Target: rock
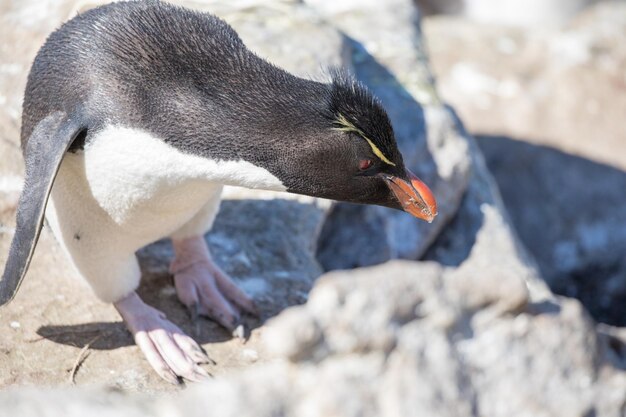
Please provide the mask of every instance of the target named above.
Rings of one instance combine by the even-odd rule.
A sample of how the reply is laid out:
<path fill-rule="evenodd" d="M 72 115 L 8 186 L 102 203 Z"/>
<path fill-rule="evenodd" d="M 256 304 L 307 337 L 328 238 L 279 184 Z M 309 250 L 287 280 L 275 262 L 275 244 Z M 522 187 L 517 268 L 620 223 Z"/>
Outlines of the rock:
<path fill-rule="evenodd" d="M 428 16 L 437 14 L 458 15 L 462 15 L 465 9 L 465 5 L 463 0 L 415 0 L 415 3 L 418 5 L 419 9 L 423 16 Z"/>
<path fill-rule="evenodd" d="M 623 70 L 626 54 L 621 35 L 626 31 L 626 4 L 614 2 L 597 6 L 583 13 L 563 29 L 544 31 L 541 37 L 534 31 L 472 24 L 455 19 L 429 19 L 424 22 L 433 61 L 443 96 L 455 106 L 472 131 L 482 135 L 478 139 L 489 168 L 495 177 L 514 225 L 523 241 L 537 261 L 543 276 L 555 293 L 579 297 L 597 320 L 623 326 L 626 322 L 626 266 L 623 255 L 626 249 L 626 212 L 615 208 L 626 205 L 624 193 L 615 192 L 626 188 L 626 130 L 622 121 L 626 106 L 623 81 Z"/>
<path fill-rule="evenodd" d="M 77 416 L 94 406 L 94 401 L 121 416 L 133 416 L 140 412 L 163 416 L 201 416 L 208 410 L 220 416 L 270 416 L 275 415 L 340 416 L 618 416 L 626 403 L 625 344 L 621 341 L 596 332 L 593 323 L 577 301 L 561 298 L 541 304 L 531 303 L 523 276 L 507 271 L 486 271 L 479 261 L 469 261 L 461 268 L 443 267 L 435 263 L 396 261 L 375 267 L 330 273 L 319 280 L 306 305 L 294 308 L 272 320 L 263 338 L 275 346 L 268 349 L 279 358 L 232 375 L 195 386 L 175 397 L 150 398 L 103 392 L 98 397 L 89 391 L 56 391 L 54 395 L 25 390 L 0 392 L 0 412 L 29 417 L 45 412 L 48 416 Z M 316 336 L 292 339 L 293 335 L 312 324 L 317 327 Z M 277 341 L 292 343 L 296 351 L 310 353 L 299 357 L 290 356 Z M 71 399 L 73 407 L 65 406 Z"/>
<path fill-rule="evenodd" d="M 435 260 L 445 265 L 463 267 L 466 262 L 476 262 L 486 269 L 495 268 L 511 271 L 524 277 L 534 301 L 538 301 L 553 297 L 539 274 L 534 260 L 517 238 L 516 232 L 511 225 L 496 185 L 484 162 L 483 156 L 472 138 L 468 136 L 471 149 L 473 173 L 468 190 L 457 215 L 445 232 L 441 234 L 426 254 L 425 259 Z"/>
<path fill-rule="evenodd" d="M 426 14 L 449 14 L 460 15 L 480 23 L 490 23 L 532 27 L 541 29 L 547 26 L 558 26 L 564 24 L 575 15 L 589 5 L 598 2 L 594 0 L 470 0 L 446 0 L 442 1 L 428 0 L 414 0 Z"/>
<path fill-rule="evenodd" d="M 564 24 L 576 14 L 596 0 L 506 0 L 502 1 L 494 0 L 468 0 L 465 5 L 465 15 L 469 18 L 481 23 L 491 23 L 524 26 L 539 28 L 543 28 L 547 26 L 558 26 Z"/>
<path fill-rule="evenodd" d="M 62 390 L 46 391 L 31 387 L 10 390 L 12 398 L 6 397 L 1 400 L 3 406 L 0 412 L 0 416 L 5 417 L 13 416 L 30 417 L 45 415 L 64 415 L 70 417 L 77 417 L 91 414 L 106 417 L 138 417 L 147 415 L 164 416 L 174 414 L 159 413 L 155 406 L 144 397 L 140 399 L 133 399 L 119 391 L 95 389 L 73 390 L 68 389 Z"/>
<path fill-rule="evenodd" d="M 610 324 L 622 326 L 626 325 L 626 228 L 626 211 L 614 209 L 626 204 L 625 196 L 615 190 L 626 189 L 626 173 L 617 169 L 547 147 L 535 145 L 506 138 L 484 137 L 480 139 L 481 147 L 485 150 L 488 164 L 497 179 L 513 221 L 522 239 L 532 251 L 547 282 L 556 293 L 579 298 L 597 320 Z"/>
<path fill-rule="evenodd" d="M 622 116 L 626 110 L 626 100 L 623 69 L 626 61 L 626 47 L 622 41 L 626 25 L 626 2 L 604 2 L 583 12 L 561 29 L 528 30 L 497 25 L 476 24 L 459 18 L 437 17 L 424 19 L 423 27 L 433 68 L 441 96 L 456 109 L 470 132 L 483 135 L 511 137 L 554 148 L 626 171 L 626 144 L 623 140 L 626 128 L 622 122 Z"/>
<path fill-rule="evenodd" d="M 429 249 L 427 258 L 439 261 L 447 265 L 459 265 L 470 255 L 480 257 L 485 265 L 498 264 L 524 273 L 536 299 L 549 296 L 537 273 L 533 262 L 519 243 L 507 217 L 496 186 L 486 168 L 480 151 L 453 112 L 443 104 L 433 87 L 432 78 L 421 40 L 416 11 L 410 1 L 400 0 L 361 4 L 351 10 L 326 0 L 307 0 L 311 4 L 321 10 L 351 38 L 355 47 L 355 68 L 357 75 L 380 96 L 389 112 L 401 147 L 409 166 L 420 174 L 427 169 L 435 170 L 436 176 L 431 181 L 440 206 L 439 224 L 431 227 L 400 214 L 380 213 L 378 208 L 337 205 L 331 213 L 320 238 L 319 258 L 326 269 L 349 268 L 377 263 L 392 258 L 420 258 L 438 234 L 437 242 Z M 366 237 L 373 235 L 380 236 L 386 229 L 392 238 L 371 240 Z M 453 224 L 441 233 L 440 228 L 456 214 Z M 457 209 L 469 181 L 469 187 L 457 215 Z"/>

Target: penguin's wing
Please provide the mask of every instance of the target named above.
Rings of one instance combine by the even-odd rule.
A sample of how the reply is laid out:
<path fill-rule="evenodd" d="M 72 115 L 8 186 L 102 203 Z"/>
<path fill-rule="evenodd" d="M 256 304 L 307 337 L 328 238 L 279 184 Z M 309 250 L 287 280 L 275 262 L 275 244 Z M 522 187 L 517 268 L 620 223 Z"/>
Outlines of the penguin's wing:
<path fill-rule="evenodd" d="M 17 212 L 17 223 L 5 269 L 0 282 L 0 307 L 13 299 L 26 273 L 42 227 L 47 201 L 64 155 L 76 137 L 83 129 L 83 120 L 75 116 L 69 117 L 64 112 L 54 112 L 39 122 L 28 139 L 24 153 L 26 169 L 25 181 L 18 205 Z"/>

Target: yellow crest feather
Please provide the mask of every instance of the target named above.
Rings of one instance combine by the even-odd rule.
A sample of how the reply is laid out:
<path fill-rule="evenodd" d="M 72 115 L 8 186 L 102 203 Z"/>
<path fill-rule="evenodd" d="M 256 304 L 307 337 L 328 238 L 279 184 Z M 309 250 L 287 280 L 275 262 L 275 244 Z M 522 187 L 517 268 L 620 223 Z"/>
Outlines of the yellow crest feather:
<path fill-rule="evenodd" d="M 364 133 L 353 124 L 349 121 L 340 113 L 336 120 L 338 126 L 333 129 L 345 132 L 351 132 L 355 133 L 367 141 L 372 150 L 374 154 L 384 162 L 392 166 L 396 165 L 388 159 L 373 142 L 373 141 L 366 137 Z"/>

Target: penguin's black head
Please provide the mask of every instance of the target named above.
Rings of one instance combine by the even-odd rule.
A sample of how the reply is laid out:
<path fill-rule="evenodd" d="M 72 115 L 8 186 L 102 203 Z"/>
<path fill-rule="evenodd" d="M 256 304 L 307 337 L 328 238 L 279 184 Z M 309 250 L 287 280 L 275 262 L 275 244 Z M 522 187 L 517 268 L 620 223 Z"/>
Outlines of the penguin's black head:
<path fill-rule="evenodd" d="M 403 210 L 421 219 L 431 222 L 437 214 L 436 200 L 429 188 L 405 167 L 397 145 L 389 118 L 381 103 L 359 82 L 342 72 L 334 72 L 332 82 L 328 86 L 322 127 L 314 130 L 303 145 L 294 156 L 297 167 L 303 174 L 289 182 L 287 191 L 348 202 L 380 205 Z"/>

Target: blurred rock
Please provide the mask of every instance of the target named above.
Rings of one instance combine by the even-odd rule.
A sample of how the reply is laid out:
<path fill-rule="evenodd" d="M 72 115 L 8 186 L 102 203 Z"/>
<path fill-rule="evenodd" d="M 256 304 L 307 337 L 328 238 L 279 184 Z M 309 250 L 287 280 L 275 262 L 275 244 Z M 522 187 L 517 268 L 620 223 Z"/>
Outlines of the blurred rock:
<path fill-rule="evenodd" d="M 557 26 L 564 24 L 577 13 L 597 0 L 465 0 L 464 12 L 467 17 L 481 23 L 490 23 L 536 27 Z"/>
<path fill-rule="evenodd" d="M 529 26 L 534 27 L 557 26 L 564 24 L 575 15 L 589 5 L 597 2 L 597 0 L 439 0 L 414 0 L 426 15 L 439 14 L 448 14 L 459 15 L 481 23 L 492 23 L 504 25 Z"/>
<path fill-rule="evenodd" d="M 626 110 L 626 42 L 626 2 L 607 2 L 588 9 L 561 30 L 523 30 L 494 25 L 476 24 L 459 18 L 435 17 L 424 19 L 423 26 L 429 53 L 441 96 L 457 110 L 470 132 L 485 135 L 519 138 L 532 143 L 549 146 L 626 171 L 626 126 L 622 120 Z"/>
<path fill-rule="evenodd" d="M 626 404 L 626 359 L 623 341 L 595 332 L 594 325 L 576 300 L 562 299 L 538 304 L 530 303 L 523 277 L 506 270 L 486 269 L 478 262 L 470 260 L 461 268 L 446 268 L 434 263 L 397 261 L 374 267 L 326 274 L 317 284 L 306 305 L 293 308 L 270 323 L 264 335 L 270 352 L 278 357 L 274 361 L 191 388 L 179 396 L 154 399 L 139 396 L 127 397 L 111 392 L 95 395 L 93 391 L 41 393 L 33 390 L 11 390 L 0 393 L 0 415 L 29 417 L 40 415 L 72 417 L 96 410 L 122 417 L 146 413 L 159 416 L 202 416 L 207 412 L 226 417 L 291 415 L 308 416 L 488 416 L 492 417 L 527 416 L 619 416 Z"/>
<path fill-rule="evenodd" d="M 598 5 L 582 14 L 563 30 L 536 32 L 473 24 L 455 19 L 427 19 L 424 24 L 434 65 L 443 96 L 455 106 L 471 131 L 484 136 L 478 141 L 494 174 L 513 222 L 523 241 L 537 260 L 542 274 L 555 292 L 580 298 L 597 320 L 618 325 L 626 325 L 626 263 L 626 225 L 625 194 L 617 190 L 626 190 L 626 126 L 623 122 L 626 106 L 626 47 L 626 4 L 616 2 Z"/>
<path fill-rule="evenodd" d="M 369 269 L 330 273 L 318 282 L 306 305 L 292 310 L 289 318 L 281 316 L 272 322 L 265 336 L 270 344 L 269 350 L 284 356 L 301 349 L 286 350 L 280 342 L 301 327 L 313 324 L 319 328 L 316 344 L 312 347 L 309 340 L 305 345 L 311 354 L 306 362 L 293 358 L 300 367 L 307 369 L 311 360 L 317 364 L 318 378 L 311 378 L 323 388 L 326 373 L 334 368 L 334 386 L 341 386 L 348 366 L 333 358 L 344 358 L 349 363 L 365 361 L 361 366 L 376 369 L 381 382 L 357 393 L 364 397 L 362 409 L 346 415 L 497 416 L 582 416 L 594 411 L 599 415 L 617 415 L 626 403 L 626 373 L 615 368 L 615 351 L 609 347 L 609 339 L 595 333 L 593 324 L 577 301 L 561 299 L 539 304 L 529 303 L 524 277 L 505 269 L 487 268 L 476 258 L 471 257 L 460 269 L 443 268 L 435 264 L 396 262 Z M 624 366 L 624 356 L 616 364 Z M 323 415 L 323 410 L 312 414 Z"/>
<path fill-rule="evenodd" d="M 433 15 L 437 14 L 456 15 L 462 15 L 465 9 L 465 5 L 463 0 L 415 0 L 415 2 L 418 6 L 421 13 L 425 16 Z"/>

